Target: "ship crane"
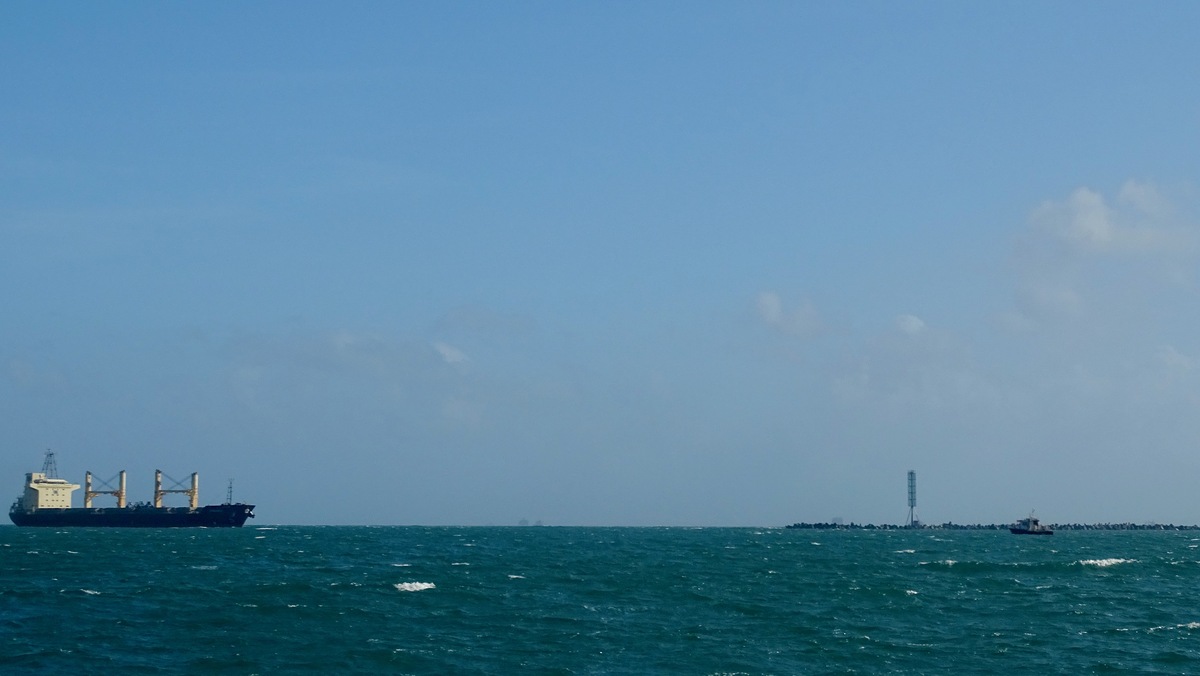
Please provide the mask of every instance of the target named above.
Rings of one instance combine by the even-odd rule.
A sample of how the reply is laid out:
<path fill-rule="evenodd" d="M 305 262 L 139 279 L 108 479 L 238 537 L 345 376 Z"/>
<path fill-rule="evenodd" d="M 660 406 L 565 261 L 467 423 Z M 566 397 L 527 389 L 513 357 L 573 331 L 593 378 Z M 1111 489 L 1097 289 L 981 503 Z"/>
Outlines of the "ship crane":
<path fill-rule="evenodd" d="M 93 490 L 93 484 L 94 476 L 91 471 L 86 472 L 85 479 L 84 508 L 91 508 L 93 498 L 102 495 L 113 495 L 117 500 L 117 507 L 122 508 L 127 507 L 126 488 L 126 470 L 121 470 L 117 476 L 107 481 L 95 480 L 101 485 L 109 490 Z M 115 478 L 118 482 L 118 487 L 114 489 L 111 483 Z"/>
<path fill-rule="evenodd" d="M 167 479 L 171 482 L 172 488 L 164 490 L 162 480 L 164 476 L 162 470 L 155 470 L 154 508 L 163 508 L 163 496 L 167 494 L 183 494 L 189 496 L 189 507 L 193 510 L 198 509 L 198 473 L 194 472 L 191 475 L 191 483 L 190 488 L 183 488 L 184 482 L 175 480 L 167 475 Z"/>

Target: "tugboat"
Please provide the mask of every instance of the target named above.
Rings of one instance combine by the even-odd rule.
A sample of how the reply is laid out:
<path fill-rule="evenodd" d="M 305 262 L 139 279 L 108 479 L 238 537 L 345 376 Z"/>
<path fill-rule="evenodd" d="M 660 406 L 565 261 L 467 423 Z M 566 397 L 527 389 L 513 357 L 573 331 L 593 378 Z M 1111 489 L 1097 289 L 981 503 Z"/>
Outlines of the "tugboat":
<path fill-rule="evenodd" d="M 1041 524 L 1037 518 L 1031 513 L 1029 517 L 1017 521 L 1010 529 L 1011 534 L 1032 535 L 1053 535 L 1054 531 L 1050 528 Z"/>

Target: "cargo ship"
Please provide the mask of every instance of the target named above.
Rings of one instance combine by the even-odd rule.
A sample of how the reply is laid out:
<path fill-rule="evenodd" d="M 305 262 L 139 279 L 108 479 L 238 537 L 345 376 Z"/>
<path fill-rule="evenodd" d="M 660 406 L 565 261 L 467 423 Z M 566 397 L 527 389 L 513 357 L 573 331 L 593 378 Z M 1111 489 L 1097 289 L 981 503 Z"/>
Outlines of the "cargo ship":
<path fill-rule="evenodd" d="M 8 515 L 16 526 L 49 527 L 242 527 L 248 518 L 254 518 L 254 505 L 232 502 L 232 485 L 226 504 L 199 506 L 197 473 L 191 475 L 190 487 L 163 488 L 163 472 L 155 470 L 154 502 L 128 504 L 126 500 L 126 474 L 120 471 L 118 488 L 110 490 L 93 490 L 93 475 L 88 471 L 85 478 L 84 507 L 72 508 L 72 494 L 81 487 L 57 476 L 54 452 L 47 451 L 42 471 L 27 473 L 23 494 L 14 502 Z M 163 496 L 174 493 L 188 495 L 188 507 L 168 507 L 163 505 Z M 102 495 L 116 496 L 117 507 L 92 507 L 93 498 Z"/>

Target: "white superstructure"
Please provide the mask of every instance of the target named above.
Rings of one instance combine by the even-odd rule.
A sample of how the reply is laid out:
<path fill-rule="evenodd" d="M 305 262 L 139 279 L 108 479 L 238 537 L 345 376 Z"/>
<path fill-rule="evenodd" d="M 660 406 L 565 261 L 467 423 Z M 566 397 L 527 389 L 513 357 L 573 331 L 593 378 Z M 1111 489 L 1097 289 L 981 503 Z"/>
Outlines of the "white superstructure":
<path fill-rule="evenodd" d="M 71 483 L 65 479 L 48 477 L 45 472 L 32 472 L 26 474 L 26 481 L 21 502 L 23 508 L 27 510 L 45 508 L 71 508 L 72 492 L 79 489 L 80 485 Z"/>

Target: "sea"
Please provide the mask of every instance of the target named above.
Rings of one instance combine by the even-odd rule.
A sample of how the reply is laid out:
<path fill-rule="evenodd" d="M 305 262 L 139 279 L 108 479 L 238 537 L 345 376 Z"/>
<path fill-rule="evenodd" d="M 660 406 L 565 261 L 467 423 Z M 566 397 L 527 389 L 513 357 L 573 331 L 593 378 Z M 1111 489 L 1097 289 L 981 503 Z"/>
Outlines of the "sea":
<path fill-rule="evenodd" d="M 1004 531 L 909 530 L 809 530 L 772 528 L 341 527 L 249 526 L 238 529 L 53 529 L 0 527 L 0 674 L 965 674 L 1200 673 L 1200 531 L 1065 531 L 1049 537 L 1013 536 Z"/>

